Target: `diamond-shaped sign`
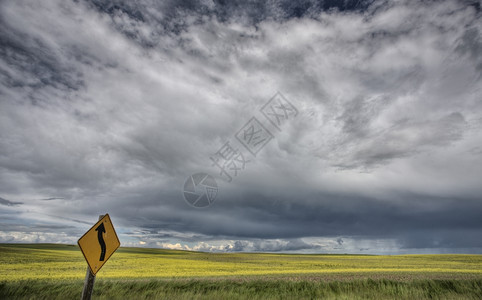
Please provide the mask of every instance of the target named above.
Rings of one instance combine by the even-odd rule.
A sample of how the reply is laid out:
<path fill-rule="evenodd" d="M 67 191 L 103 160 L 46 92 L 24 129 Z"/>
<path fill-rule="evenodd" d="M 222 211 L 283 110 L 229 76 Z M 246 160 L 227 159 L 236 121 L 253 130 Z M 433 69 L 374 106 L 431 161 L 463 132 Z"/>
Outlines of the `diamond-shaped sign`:
<path fill-rule="evenodd" d="M 91 228 L 78 240 L 78 244 L 90 268 L 93 275 L 95 275 L 116 250 L 120 247 L 120 243 L 108 213 Z"/>

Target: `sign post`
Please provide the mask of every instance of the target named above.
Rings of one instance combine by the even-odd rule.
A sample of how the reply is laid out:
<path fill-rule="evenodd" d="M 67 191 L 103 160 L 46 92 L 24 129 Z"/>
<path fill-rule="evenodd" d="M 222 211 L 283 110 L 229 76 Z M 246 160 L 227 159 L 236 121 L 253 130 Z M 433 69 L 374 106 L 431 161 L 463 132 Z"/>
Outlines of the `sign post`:
<path fill-rule="evenodd" d="M 87 266 L 87 270 L 84 282 L 84 285 L 82 293 L 81 300 L 90 300 L 92 295 L 94 285 L 95 281 L 95 275 L 93 275 L 89 266 Z"/>
<path fill-rule="evenodd" d="M 95 281 L 95 276 L 100 269 L 110 257 L 119 247 L 120 243 L 112 223 L 108 214 L 99 216 L 99 221 L 91 228 L 78 240 L 78 244 L 88 264 L 81 300 L 90 300 L 92 294 Z"/>

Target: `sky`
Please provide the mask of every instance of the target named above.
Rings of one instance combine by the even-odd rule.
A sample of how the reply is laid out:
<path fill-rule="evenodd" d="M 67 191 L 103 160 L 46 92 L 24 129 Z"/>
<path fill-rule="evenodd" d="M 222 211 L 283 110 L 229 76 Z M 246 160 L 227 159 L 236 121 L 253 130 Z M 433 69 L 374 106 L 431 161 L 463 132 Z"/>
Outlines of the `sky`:
<path fill-rule="evenodd" d="M 223 252 L 365 253 L 370 254 L 438 253 L 482 253 L 482 42 L 481 1 L 308 1 L 117 0 L 111 1 L 7 0 L 0 3 L 0 243 L 75 243 L 104 213 L 109 213 L 123 246 L 148 247 Z"/>

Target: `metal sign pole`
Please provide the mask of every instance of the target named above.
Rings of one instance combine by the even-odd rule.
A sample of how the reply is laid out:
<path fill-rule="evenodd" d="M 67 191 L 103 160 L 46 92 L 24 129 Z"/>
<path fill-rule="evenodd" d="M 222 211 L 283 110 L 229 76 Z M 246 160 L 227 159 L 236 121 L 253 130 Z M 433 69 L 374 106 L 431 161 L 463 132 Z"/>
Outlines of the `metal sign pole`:
<path fill-rule="evenodd" d="M 91 300 L 91 298 L 94 286 L 96 276 L 92 274 L 89 264 L 87 267 L 87 272 L 85 277 L 84 286 L 83 288 L 81 300 Z M 105 215 L 101 215 L 100 214 L 99 219 L 100 221 L 104 216 Z"/>

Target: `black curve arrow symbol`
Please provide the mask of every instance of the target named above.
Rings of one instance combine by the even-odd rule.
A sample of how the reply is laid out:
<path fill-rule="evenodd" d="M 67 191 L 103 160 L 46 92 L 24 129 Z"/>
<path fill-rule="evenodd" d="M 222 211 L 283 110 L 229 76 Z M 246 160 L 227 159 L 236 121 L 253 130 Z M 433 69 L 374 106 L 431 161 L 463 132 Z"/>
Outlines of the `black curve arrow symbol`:
<path fill-rule="evenodd" d="M 104 261 L 106 249 L 106 245 L 104 240 L 103 237 L 103 233 L 105 233 L 105 228 L 103 223 L 102 223 L 94 230 L 98 232 L 98 240 L 101 247 L 100 261 Z"/>

